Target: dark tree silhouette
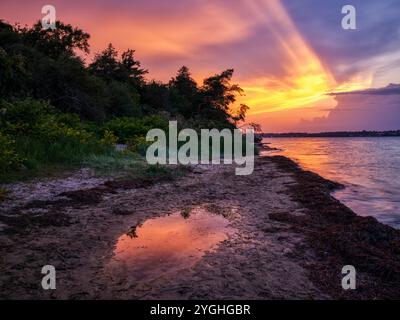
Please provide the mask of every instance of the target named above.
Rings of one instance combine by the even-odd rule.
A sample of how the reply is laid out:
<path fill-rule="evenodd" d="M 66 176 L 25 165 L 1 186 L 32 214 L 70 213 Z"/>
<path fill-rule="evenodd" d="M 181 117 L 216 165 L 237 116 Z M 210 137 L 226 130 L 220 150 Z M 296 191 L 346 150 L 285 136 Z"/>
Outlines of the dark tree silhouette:
<path fill-rule="evenodd" d="M 116 117 L 135 117 L 158 113 L 166 113 L 172 118 L 179 118 L 187 120 L 187 125 L 192 125 L 198 128 L 203 127 L 233 127 L 238 121 L 243 121 L 249 107 L 242 105 L 232 111 L 237 96 L 244 92 L 238 85 L 231 83 L 233 70 L 229 69 L 206 79 L 200 87 L 192 77 L 188 67 L 182 66 L 174 77 L 167 84 L 156 81 L 146 81 L 145 76 L 147 72 L 135 57 L 135 50 L 129 49 L 120 55 L 111 43 L 102 51 L 96 54 L 92 62 L 87 67 L 78 51 L 89 53 L 89 35 L 80 29 L 58 21 L 54 30 L 43 30 L 39 21 L 31 28 L 14 27 L 0 20 L 0 93 L 2 98 L 10 100 L 29 98 L 48 101 L 57 111 L 78 114 L 82 119 L 100 121 Z"/>
<path fill-rule="evenodd" d="M 41 22 L 37 22 L 32 28 L 19 28 L 19 32 L 22 36 L 23 42 L 27 45 L 35 48 L 52 58 L 56 58 L 63 54 L 66 54 L 71 56 L 75 55 L 74 50 L 79 50 L 89 54 L 89 44 L 88 42 L 90 35 L 77 28 L 72 27 L 70 24 L 65 24 L 57 20 L 55 30 L 50 29 L 44 30 L 42 27 Z"/>

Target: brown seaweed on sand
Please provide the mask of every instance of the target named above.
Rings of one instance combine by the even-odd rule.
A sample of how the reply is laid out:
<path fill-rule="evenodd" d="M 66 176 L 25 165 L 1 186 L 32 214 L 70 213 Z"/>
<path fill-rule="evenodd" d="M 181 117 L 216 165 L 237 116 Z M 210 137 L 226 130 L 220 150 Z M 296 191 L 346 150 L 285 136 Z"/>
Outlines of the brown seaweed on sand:
<path fill-rule="evenodd" d="M 372 299 L 400 299 L 400 231 L 378 222 L 375 218 L 358 216 L 354 212 L 330 195 L 331 191 L 342 186 L 332 181 L 327 180 L 314 173 L 302 170 L 294 161 L 282 156 L 276 156 L 269 158 L 282 169 L 292 172 L 297 183 L 289 187 L 290 194 L 293 200 L 300 203 L 308 209 L 305 216 L 296 216 L 286 213 L 270 214 L 270 218 L 291 224 L 293 229 L 305 234 L 311 247 L 316 251 L 318 258 L 316 262 L 308 266 L 310 277 L 322 288 L 337 298 Z M 354 265 L 357 271 L 358 290 L 343 291 L 341 287 L 340 271 L 343 265 Z"/>

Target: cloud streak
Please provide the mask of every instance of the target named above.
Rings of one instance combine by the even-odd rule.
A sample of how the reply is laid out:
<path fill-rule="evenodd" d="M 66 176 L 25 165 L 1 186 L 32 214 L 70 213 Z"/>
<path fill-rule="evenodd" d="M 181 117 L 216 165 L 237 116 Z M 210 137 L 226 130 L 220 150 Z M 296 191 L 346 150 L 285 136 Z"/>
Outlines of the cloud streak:
<path fill-rule="evenodd" d="M 346 92 L 335 92 L 328 94 L 333 96 L 348 95 L 400 95 L 400 84 L 389 84 L 388 86 L 381 88 L 373 88 L 362 90 L 358 90 Z"/>

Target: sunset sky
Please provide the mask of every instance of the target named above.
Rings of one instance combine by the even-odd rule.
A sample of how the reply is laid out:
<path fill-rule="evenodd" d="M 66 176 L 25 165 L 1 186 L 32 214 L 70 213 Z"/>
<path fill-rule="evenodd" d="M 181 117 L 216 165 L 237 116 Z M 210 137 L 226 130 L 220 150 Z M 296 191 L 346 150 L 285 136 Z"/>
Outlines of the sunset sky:
<path fill-rule="evenodd" d="M 1 0 L 0 5 L 0 18 L 12 23 L 31 24 L 42 17 L 41 9 L 44 4 L 54 5 L 57 10 L 57 19 L 77 26 L 91 34 L 91 54 L 86 58 L 89 62 L 93 54 L 102 49 L 111 41 L 118 50 L 136 49 L 136 56 L 150 72 L 147 78 L 168 81 L 180 66 L 186 65 L 191 69 L 193 77 L 200 82 L 205 77 L 229 68 L 235 68 L 234 81 L 242 85 L 246 95 L 240 100 L 250 106 L 248 120 L 260 122 L 266 132 L 378 129 L 400 129 L 400 90 L 387 91 L 386 86 L 400 82 L 400 0 L 332 0 L 328 1 L 312 0 L 153 0 L 107 0 L 68 1 L 54 0 L 46 2 L 33 0 L 29 1 Z M 357 30 L 343 30 L 341 26 L 341 8 L 347 4 L 355 5 L 357 12 Z M 380 115 L 380 122 L 374 123 L 375 113 Z M 331 92 L 350 92 L 345 94 L 326 95 Z M 369 108 L 362 103 L 367 95 Z M 344 125 L 343 119 L 353 119 Z M 372 93 L 368 88 L 377 88 Z M 341 116 L 337 119 L 338 109 Z"/>

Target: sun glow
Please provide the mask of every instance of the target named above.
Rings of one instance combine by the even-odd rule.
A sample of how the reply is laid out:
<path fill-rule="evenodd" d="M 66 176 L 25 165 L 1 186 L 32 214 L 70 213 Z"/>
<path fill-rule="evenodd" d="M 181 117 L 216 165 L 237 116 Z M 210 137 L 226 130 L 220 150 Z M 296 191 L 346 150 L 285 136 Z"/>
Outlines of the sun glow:
<path fill-rule="evenodd" d="M 277 58 L 284 66 L 284 74 L 279 77 L 276 76 L 272 77 L 266 76 L 250 80 L 243 85 L 247 95 L 241 99 L 251 107 L 250 114 L 256 114 L 287 109 L 300 108 L 314 103 L 320 100 L 326 99 L 325 94 L 336 87 L 336 83 L 331 73 L 323 64 L 303 38 L 279 0 L 264 0 L 262 1 L 252 2 L 256 11 L 263 15 L 266 24 L 268 24 L 270 33 L 273 34 L 273 39 L 276 43 L 273 50 L 276 50 Z"/>

